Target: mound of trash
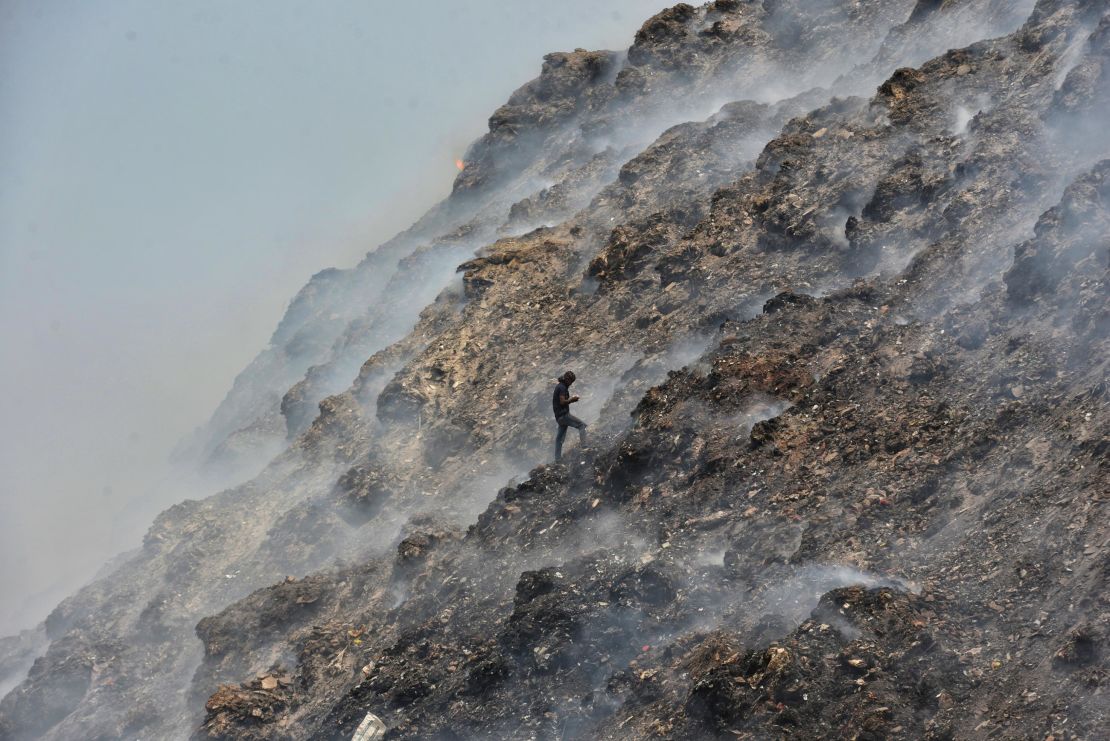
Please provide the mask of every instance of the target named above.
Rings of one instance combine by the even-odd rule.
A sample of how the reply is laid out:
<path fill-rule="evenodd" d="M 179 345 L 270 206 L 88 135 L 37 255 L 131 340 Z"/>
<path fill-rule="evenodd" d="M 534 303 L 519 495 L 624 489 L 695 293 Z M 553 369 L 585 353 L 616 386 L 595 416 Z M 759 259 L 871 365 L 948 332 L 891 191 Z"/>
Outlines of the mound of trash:
<path fill-rule="evenodd" d="M 645 22 L 627 53 L 574 51 L 546 56 L 540 76 L 513 94 L 465 157 L 450 198 L 351 270 L 319 273 L 292 303 L 270 345 L 242 375 L 197 444 L 199 458 L 226 462 L 277 445 L 283 449 L 256 479 L 206 499 L 181 503 L 157 517 L 140 550 L 57 608 L 44 625 L 47 645 L 25 678 L 0 701 L 0 738 L 396 739 L 543 738 L 1100 738 L 1110 726 L 1107 586 L 1110 320 L 1110 6 L 1093 0 L 719 1 L 673 6 Z M 553 463 L 552 379 L 574 370 L 575 413 L 590 426 L 586 447 L 570 434 L 562 462 Z M 0 643 L 0 668 L 24 661 L 28 641 Z"/>

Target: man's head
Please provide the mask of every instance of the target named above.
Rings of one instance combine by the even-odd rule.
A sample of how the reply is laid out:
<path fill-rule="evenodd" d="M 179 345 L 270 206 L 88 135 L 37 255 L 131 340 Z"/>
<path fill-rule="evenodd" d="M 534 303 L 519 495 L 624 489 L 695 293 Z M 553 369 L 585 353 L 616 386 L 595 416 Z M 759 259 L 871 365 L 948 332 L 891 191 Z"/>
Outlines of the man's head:
<path fill-rule="evenodd" d="M 573 372 L 568 370 L 559 379 L 568 386 L 572 384 L 576 380 L 576 376 Z"/>

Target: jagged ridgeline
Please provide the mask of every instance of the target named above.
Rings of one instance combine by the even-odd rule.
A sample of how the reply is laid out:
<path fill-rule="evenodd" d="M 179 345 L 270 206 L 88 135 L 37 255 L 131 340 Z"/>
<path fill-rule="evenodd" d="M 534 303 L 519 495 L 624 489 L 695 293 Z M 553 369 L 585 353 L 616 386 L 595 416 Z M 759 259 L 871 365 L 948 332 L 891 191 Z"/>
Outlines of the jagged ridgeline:
<path fill-rule="evenodd" d="M 268 346 L 246 370 L 186 454 L 233 474 L 268 459 L 260 475 L 207 499 L 181 503 L 157 517 L 141 548 L 57 608 L 37 634 L 0 643 L 0 667 L 16 685 L 0 703 L 0 739 L 148 739 L 976 738 L 1101 739 L 1110 727 L 1110 572 L 1108 359 L 1110 355 L 1110 6 L 1093 0 L 719 0 L 700 7 L 676 5 L 647 20 L 626 52 L 558 52 L 490 118 L 489 133 L 470 147 L 450 197 L 353 269 L 319 272 L 294 300 Z M 574 368 L 590 442 L 552 465 L 551 378 Z"/>

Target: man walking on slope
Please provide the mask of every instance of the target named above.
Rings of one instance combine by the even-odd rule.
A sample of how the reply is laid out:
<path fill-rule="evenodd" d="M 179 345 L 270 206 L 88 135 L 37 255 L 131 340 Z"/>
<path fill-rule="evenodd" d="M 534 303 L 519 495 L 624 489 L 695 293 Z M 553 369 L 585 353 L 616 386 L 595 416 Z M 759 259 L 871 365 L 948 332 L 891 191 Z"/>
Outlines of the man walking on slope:
<path fill-rule="evenodd" d="M 584 445 L 586 436 L 586 424 L 576 417 L 570 414 L 569 404 L 579 401 L 579 396 L 569 396 L 569 388 L 576 378 L 575 373 L 567 371 L 559 378 L 553 394 L 553 409 L 558 428 L 555 443 L 555 461 L 560 461 L 562 452 L 562 448 L 567 432 L 567 427 L 574 427 L 579 430 L 580 440 L 580 445 Z"/>

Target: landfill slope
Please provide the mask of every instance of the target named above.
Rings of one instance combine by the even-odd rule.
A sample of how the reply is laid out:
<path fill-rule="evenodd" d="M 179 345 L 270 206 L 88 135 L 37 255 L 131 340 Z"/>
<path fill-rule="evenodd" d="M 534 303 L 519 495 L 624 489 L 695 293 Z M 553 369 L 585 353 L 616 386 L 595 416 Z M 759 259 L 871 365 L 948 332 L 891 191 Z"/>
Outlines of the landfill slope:
<path fill-rule="evenodd" d="M 490 119 L 490 132 L 471 147 L 450 198 L 354 270 L 323 273 L 299 294 L 270 346 L 238 381 L 195 449 L 221 466 L 283 447 L 256 479 L 203 500 L 185 502 L 160 515 L 137 553 L 58 607 L 44 625 L 49 648 L 0 704 L 0 737 L 268 739 L 433 738 L 1102 738 L 1110 725 L 1107 591 L 1110 313 L 1110 6 L 1093 0 L 717 3 L 674 6 L 646 21 L 628 52 L 558 53 Z M 586 448 L 571 435 L 564 461 L 552 464 L 551 380 L 569 367 L 578 375 L 576 412 L 591 424 Z"/>

